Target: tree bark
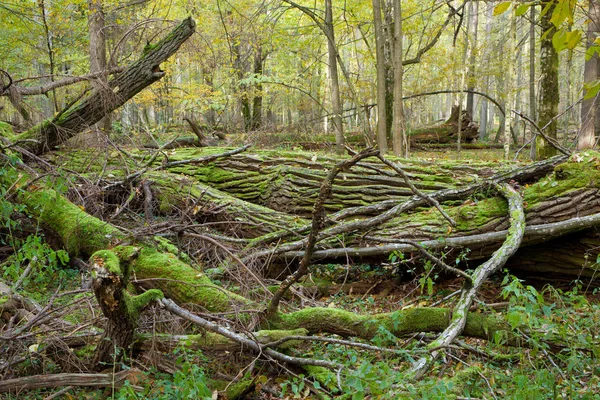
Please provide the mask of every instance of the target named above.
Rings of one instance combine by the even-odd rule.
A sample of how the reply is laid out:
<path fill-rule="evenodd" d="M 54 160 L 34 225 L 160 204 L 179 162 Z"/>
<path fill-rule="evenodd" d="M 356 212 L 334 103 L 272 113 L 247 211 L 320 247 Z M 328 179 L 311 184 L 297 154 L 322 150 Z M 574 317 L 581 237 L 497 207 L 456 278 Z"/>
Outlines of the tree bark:
<path fill-rule="evenodd" d="M 600 101 L 597 95 L 591 98 L 584 99 L 581 106 L 581 130 L 577 144 L 577 149 L 580 150 L 594 147 L 596 143 L 596 116 L 598 112 L 598 102 Z M 600 31 L 600 1 L 596 0 L 590 0 L 589 5 L 589 21 L 587 35 L 587 47 L 591 46 Z M 584 63 L 584 84 L 590 84 L 598 79 L 599 58 L 596 52 Z"/>
<path fill-rule="evenodd" d="M 331 97 L 333 118 L 332 118 L 335 131 L 336 143 L 336 150 L 338 154 L 343 153 L 345 140 L 342 117 L 342 105 L 340 97 L 340 90 L 337 66 L 337 53 L 333 21 L 332 0 L 325 0 L 325 14 L 324 27 L 327 38 L 328 58 L 328 66 L 331 91 Z"/>
<path fill-rule="evenodd" d="M 403 64 L 402 60 L 403 56 L 403 45 L 401 2 L 400 0 L 395 0 L 393 5 L 394 15 L 394 84 L 393 91 L 394 95 L 392 145 L 395 156 L 401 156 L 408 157 L 408 144 L 405 127 L 405 123 L 403 105 Z"/>
<path fill-rule="evenodd" d="M 387 113 L 386 90 L 387 84 L 385 58 L 385 42 L 382 18 L 382 12 L 380 0 L 372 0 L 373 8 L 376 48 L 377 93 L 377 142 L 380 152 L 385 155 L 388 151 L 387 134 Z"/>
<path fill-rule="evenodd" d="M 89 13 L 88 20 L 90 43 L 89 41 L 90 64 L 90 73 L 94 74 L 98 74 L 98 78 L 92 81 L 92 87 L 97 90 L 101 90 L 108 86 L 107 61 L 106 54 L 105 25 L 105 16 L 103 8 L 103 0 L 88 0 L 88 5 Z M 111 117 L 108 113 L 96 126 L 106 134 L 111 131 Z"/>
<path fill-rule="evenodd" d="M 542 10 L 548 8 L 546 13 L 541 16 L 541 43 L 540 66 L 541 79 L 540 80 L 540 94 L 538 112 L 538 124 L 550 138 L 557 140 L 557 131 L 558 125 L 556 119 L 558 112 L 559 96 L 558 73 L 559 60 L 558 55 L 551 41 L 556 30 L 551 20 L 553 12 L 556 6 L 554 1 L 541 1 Z M 538 136 L 536 142 L 536 153 L 537 159 L 542 159 L 547 158 L 556 154 L 556 149 L 546 142 L 542 137 Z"/>

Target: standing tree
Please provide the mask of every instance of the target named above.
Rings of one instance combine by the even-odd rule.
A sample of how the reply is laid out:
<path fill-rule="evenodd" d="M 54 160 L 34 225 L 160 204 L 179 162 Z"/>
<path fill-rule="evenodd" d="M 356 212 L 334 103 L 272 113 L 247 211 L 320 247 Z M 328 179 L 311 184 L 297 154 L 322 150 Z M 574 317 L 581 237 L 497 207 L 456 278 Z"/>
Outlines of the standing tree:
<path fill-rule="evenodd" d="M 401 156 L 408 157 L 408 143 L 405 128 L 403 105 L 403 89 L 402 84 L 403 74 L 402 17 L 400 0 L 394 0 L 393 4 L 394 26 L 394 44 L 393 48 L 394 68 L 394 81 L 393 92 L 394 96 L 393 111 L 393 126 L 392 139 L 393 151 L 396 156 Z"/>
<path fill-rule="evenodd" d="M 552 139 L 557 139 L 557 129 L 558 125 L 556 119 L 558 113 L 559 95 L 558 73 L 559 61 L 558 54 L 553 44 L 553 37 L 556 31 L 556 28 L 552 20 L 556 5 L 553 0 L 546 0 L 541 3 L 542 7 L 541 20 L 541 33 L 540 74 L 541 72 L 540 84 L 538 125 L 543 129 L 548 137 Z M 536 158 L 541 159 L 547 158 L 556 154 L 556 149 L 542 137 L 538 136 L 536 140 Z"/>
<path fill-rule="evenodd" d="M 106 49 L 105 28 L 105 17 L 102 0 L 88 0 L 89 16 L 88 14 L 89 34 L 90 73 L 94 74 L 98 74 L 97 78 L 92 81 L 92 86 L 97 89 L 102 89 L 102 87 L 106 87 L 108 82 Z M 111 119 L 109 113 L 95 126 L 107 133 L 111 130 Z"/>
<path fill-rule="evenodd" d="M 581 130 L 577 144 L 577 149 L 583 149 L 595 147 L 596 137 L 596 132 L 599 128 L 596 121 L 598 114 L 598 95 L 583 99 L 581 110 Z M 600 31 L 600 2 L 597 0 L 590 0 L 589 5 L 589 22 L 587 32 L 587 46 L 591 47 Z M 591 86 L 598 78 L 598 69 L 600 68 L 599 59 L 596 51 L 592 48 L 591 54 L 586 54 L 586 61 L 584 67 L 584 83 Z"/>

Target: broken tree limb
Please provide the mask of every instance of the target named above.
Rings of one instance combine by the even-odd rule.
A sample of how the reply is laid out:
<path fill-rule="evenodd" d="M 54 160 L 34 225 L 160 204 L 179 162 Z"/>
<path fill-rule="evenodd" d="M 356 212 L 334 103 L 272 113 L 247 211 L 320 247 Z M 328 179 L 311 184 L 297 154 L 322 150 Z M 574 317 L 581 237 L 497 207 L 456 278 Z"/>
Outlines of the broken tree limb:
<path fill-rule="evenodd" d="M 308 365 L 319 366 L 332 369 L 339 369 L 340 365 L 332 362 L 321 360 L 289 356 L 263 345 L 256 341 L 251 340 L 239 334 L 229 330 L 214 323 L 198 316 L 182 308 L 169 299 L 163 299 L 159 301 L 161 305 L 170 312 L 191 322 L 211 332 L 217 333 L 250 349 L 257 353 L 266 355 L 278 361 L 301 366 Z"/>
<path fill-rule="evenodd" d="M 166 73 L 160 69 L 160 65 L 175 53 L 179 48 L 195 31 L 195 23 L 192 18 L 187 18 L 158 43 L 150 48 L 136 61 L 112 79 L 106 87 L 100 87 L 93 90 L 91 94 L 65 110 L 59 113 L 60 117 L 47 120 L 40 124 L 17 136 L 17 139 L 37 139 L 40 144 L 27 146 L 32 151 L 38 155 L 54 148 L 93 124 L 99 121 L 107 114 L 118 108 L 142 90 L 163 77 Z"/>
<path fill-rule="evenodd" d="M 431 349 L 448 346 L 461 334 L 465 326 L 467 318 L 467 313 L 472 303 L 474 298 L 484 282 L 495 272 L 499 270 L 514 253 L 519 249 L 525 230 L 525 217 L 521 195 L 508 185 L 497 185 L 496 189 L 508 200 L 508 210 L 510 218 L 510 226 L 506 239 L 500 248 L 494 253 L 490 259 L 475 269 L 472 275 L 472 279 L 464 282 L 460 297 L 454 308 L 451 321 L 447 328 L 440 334 L 438 338 L 427 346 Z M 431 353 L 417 361 L 413 367 L 413 371 L 417 379 L 422 377 L 439 354 L 439 350 L 433 350 Z"/>

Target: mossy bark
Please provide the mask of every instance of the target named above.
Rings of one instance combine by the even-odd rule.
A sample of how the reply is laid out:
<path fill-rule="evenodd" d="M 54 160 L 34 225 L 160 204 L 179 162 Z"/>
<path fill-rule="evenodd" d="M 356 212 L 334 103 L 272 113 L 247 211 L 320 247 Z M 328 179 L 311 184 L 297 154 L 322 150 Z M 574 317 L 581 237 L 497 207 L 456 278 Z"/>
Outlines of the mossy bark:
<path fill-rule="evenodd" d="M 90 260 L 93 282 L 92 287 L 103 314 L 107 317 L 103 338 L 99 343 L 92 363 L 93 367 L 104 368 L 105 363 L 113 363 L 121 359 L 123 352 L 128 350 L 132 342 L 140 312 L 151 302 L 163 297 L 162 292 L 155 289 L 147 291 L 139 295 L 133 295 L 126 291 L 131 271 L 130 262 L 138 256 L 140 249 L 129 246 L 119 246 L 111 250 L 101 250 L 94 253 Z"/>
<path fill-rule="evenodd" d="M 504 231 L 508 226 L 506 202 L 486 189 L 467 189 L 483 183 L 492 172 L 491 165 L 484 163 L 465 165 L 450 162 L 433 165 L 424 161 L 402 165 L 421 191 L 438 197 L 445 211 L 458 225 L 452 228 L 436 209 L 423 209 L 429 204 L 414 197 L 402 179 L 377 162 L 364 161 L 348 172 L 342 173 L 334 183 L 332 197 L 325 205 L 328 216 L 315 256 L 319 259 L 335 260 L 348 257 L 386 260 L 393 250 L 413 252 L 409 245 L 396 246 L 394 242 L 405 239 L 438 243 L 433 248 L 445 247 L 444 240 L 461 242 L 447 258 L 458 256 L 463 248 L 468 247 L 470 260 L 482 259 L 492 254 L 502 243 L 502 236 L 481 239 L 477 236 Z M 202 198 L 205 209 L 219 209 L 219 213 L 207 216 L 208 221 L 236 221 L 236 235 L 250 240 L 244 255 L 262 256 L 270 254 L 272 249 L 260 250 L 271 244 L 279 244 L 272 254 L 287 257 L 301 257 L 310 223 L 303 218 L 312 207 L 320 184 L 330 166 L 338 159 L 330 155 L 314 161 L 312 153 L 255 151 L 202 165 L 189 164 L 149 174 L 155 188 L 161 216 L 167 216 L 174 208 L 187 209 L 194 199 Z M 532 184 L 514 183 L 523 196 L 528 228 L 600 213 L 598 153 L 588 152 L 557 167 L 555 172 Z M 509 261 L 508 265 L 525 270 L 543 271 L 546 263 L 559 273 L 554 256 L 558 250 L 566 264 L 563 269 L 569 274 L 592 276 L 591 262 L 582 271 L 583 255 L 595 245 L 585 242 L 562 242 L 565 248 L 585 249 L 570 257 L 558 247 L 549 252 L 542 247 L 529 262 L 516 264 Z M 223 149 L 204 148 L 200 149 L 181 149 L 167 153 L 170 161 L 189 160 L 223 151 Z M 578 231 L 576 226 L 566 231 L 550 230 L 547 235 L 525 233 L 524 245 L 533 245 Z M 72 153 L 66 156 L 71 169 L 102 168 L 89 161 L 90 153 Z M 419 206 L 403 213 L 405 200 Z M 118 176 L 122 174 L 115 164 L 105 169 Z M 548 172 L 549 163 L 541 171 Z M 524 178 L 530 181 L 535 173 Z M 495 182 L 503 180 L 500 174 Z"/>

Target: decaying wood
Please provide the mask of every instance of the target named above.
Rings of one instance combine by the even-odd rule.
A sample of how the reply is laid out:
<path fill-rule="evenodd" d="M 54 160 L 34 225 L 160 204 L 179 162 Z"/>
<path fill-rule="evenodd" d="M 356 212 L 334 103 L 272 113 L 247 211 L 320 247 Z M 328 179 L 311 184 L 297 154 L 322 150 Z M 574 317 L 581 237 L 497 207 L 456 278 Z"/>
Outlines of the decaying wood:
<path fill-rule="evenodd" d="M 136 369 L 130 369 L 113 374 L 112 373 L 104 374 L 90 374 L 68 373 L 49 375 L 35 375 L 0 381 L 0 393 L 7 393 L 20 394 L 24 391 L 29 390 L 45 388 L 53 388 L 69 386 L 86 387 L 113 387 L 120 388 L 127 380 L 133 384 L 137 383 L 142 377 L 142 372 Z"/>
<path fill-rule="evenodd" d="M 474 142 L 478 136 L 479 127 L 477 123 L 473 121 L 472 117 L 466 110 L 458 111 L 461 109 L 457 106 L 453 106 L 450 116 L 442 125 L 425 128 L 417 129 L 412 132 L 410 136 L 411 142 L 416 143 L 448 143 L 456 141 L 459 125 L 461 128 L 461 141 L 468 143 Z M 459 119 L 459 112 L 462 113 Z"/>
<path fill-rule="evenodd" d="M 508 213 L 510 217 L 510 227 L 505 240 L 501 247 L 493 254 L 491 258 L 475 269 L 470 279 L 465 281 L 458 301 L 454 307 L 451 321 L 446 329 L 428 347 L 432 349 L 431 353 L 417 361 L 413 367 L 416 379 L 422 377 L 439 354 L 438 347 L 442 348 L 451 344 L 462 332 L 465 326 L 468 312 L 474 299 L 484 282 L 495 272 L 502 268 L 509 258 L 519 249 L 525 230 L 525 216 L 523 208 L 523 201 L 519 193 L 506 184 L 502 186 L 498 185 L 497 188 L 509 202 Z"/>

